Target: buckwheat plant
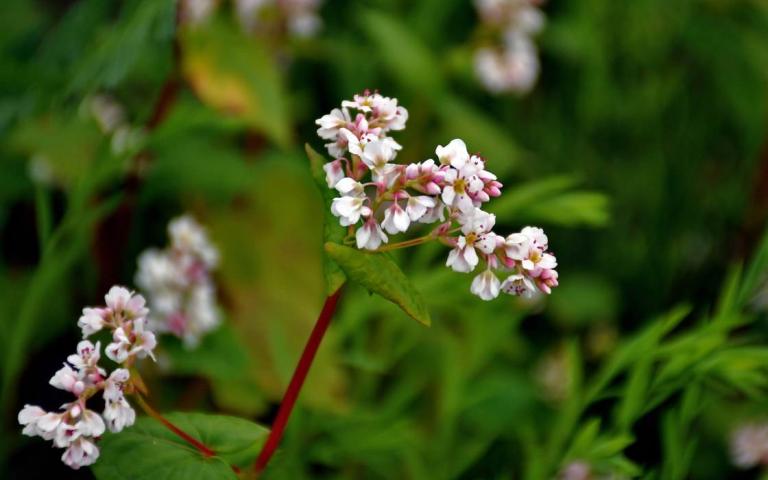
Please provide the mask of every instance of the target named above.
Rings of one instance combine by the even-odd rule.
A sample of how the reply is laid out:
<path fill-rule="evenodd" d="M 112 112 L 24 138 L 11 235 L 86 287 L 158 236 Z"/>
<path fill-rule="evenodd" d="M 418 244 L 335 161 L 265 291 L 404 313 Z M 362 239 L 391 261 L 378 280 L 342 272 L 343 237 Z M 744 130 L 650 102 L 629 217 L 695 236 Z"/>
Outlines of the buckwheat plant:
<path fill-rule="evenodd" d="M 217 327 L 221 321 L 216 301 L 215 285 L 211 276 L 211 271 L 216 268 L 219 258 L 218 250 L 209 240 L 205 231 L 191 216 L 185 215 L 172 220 L 167 227 L 171 245 L 162 250 L 148 249 L 140 255 L 138 269 L 135 280 L 138 287 L 147 294 L 148 303 L 152 312 L 148 317 L 150 325 L 155 331 L 174 335 L 181 339 L 187 348 L 195 348 L 203 336 Z"/>
<path fill-rule="evenodd" d="M 348 231 L 346 243 L 355 244 L 358 248 L 378 252 L 408 247 L 435 240 L 449 247 L 446 265 L 460 274 L 480 270 L 471 283 L 470 291 L 484 300 L 493 300 L 501 292 L 529 297 L 538 292 L 550 293 L 552 287 L 557 286 L 556 258 L 548 249 L 548 238 L 540 228 L 526 227 L 505 237 L 494 232 L 496 217 L 480 208 L 492 198 L 500 196 L 502 185 L 494 174 L 486 169 L 486 161 L 479 154 L 470 154 L 463 140 L 455 139 L 435 150 L 436 158 L 406 165 L 395 163 L 397 154 L 403 147 L 387 134 L 405 128 L 409 112 L 397 100 L 366 91 L 316 121 L 319 126 L 318 135 L 329 142 L 326 147 L 333 160 L 324 166 L 327 185 L 340 194 L 332 201 L 331 212 Z M 390 244 L 390 236 L 405 233 L 418 224 L 435 225 L 426 236 Z"/>
<path fill-rule="evenodd" d="M 148 356 L 154 359 L 153 352 L 157 342 L 154 333 L 146 329 L 148 311 L 144 298 L 122 287 L 116 286 L 111 288 L 105 297 L 106 306 L 85 309 L 77 324 L 82 330 L 84 340 L 78 343 L 76 353 L 68 357 L 62 368 L 55 373 L 49 382 L 53 387 L 70 392 L 74 397 L 73 401 L 62 405 L 59 412 L 48 412 L 37 406 L 27 405 L 18 413 L 18 421 L 23 427 L 23 434 L 30 436 L 39 436 L 46 440 L 51 440 L 56 447 L 65 449 L 61 458 L 64 463 L 74 469 L 93 464 L 99 458 L 98 438 L 108 429 L 112 432 L 119 432 L 135 422 L 136 414 L 124 395 L 134 390 L 130 370 L 136 360 Z M 104 350 L 108 358 L 120 366 L 109 373 L 98 364 L 102 354 L 100 342 L 93 343 L 86 338 L 106 328 L 112 332 L 112 341 Z M 86 403 L 97 394 L 102 394 L 105 406 L 101 414 L 89 409 Z"/>
<path fill-rule="evenodd" d="M 524 94 L 530 91 L 538 78 L 540 67 L 536 45 L 532 37 L 540 32 L 544 25 L 544 14 L 537 8 L 541 0 L 475 0 L 475 5 L 481 20 L 481 29 L 488 32 L 489 41 L 475 51 L 475 72 L 486 89 L 492 93 L 505 93 L 510 92 Z"/>

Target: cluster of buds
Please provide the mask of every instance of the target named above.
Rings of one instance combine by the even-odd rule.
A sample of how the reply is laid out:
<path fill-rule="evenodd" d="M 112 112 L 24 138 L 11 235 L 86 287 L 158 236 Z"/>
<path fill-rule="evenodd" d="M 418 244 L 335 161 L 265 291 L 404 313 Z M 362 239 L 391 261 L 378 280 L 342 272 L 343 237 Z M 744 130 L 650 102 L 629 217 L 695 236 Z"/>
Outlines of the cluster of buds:
<path fill-rule="evenodd" d="M 38 436 L 52 441 L 56 447 L 65 449 L 61 458 L 64 463 L 74 469 L 93 464 L 100 454 L 96 443 L 106 429 L 117 433 L 134 424 L 136 413 L 125 398 L 125 393 L 130 393 L 132 388 L 129 369 L 137 358 L 152 356 L 156 341 L 153 333 L 144 328 L 148 312 L 144 298 L 122 287 L 114 286 L 105 297 L 106 307 L 85 308 L 78 322 L 85 338 L 105 328 L 112 330 L 112 341 L 105 349 L 106 356 L 120 365 L 109 374 L 98 364 L 101 357 L 101 343 L 83 339 L 77 346 L 77 353 L 69 356 L 61 369 L 54 374 L 49 383 L 54 387 L 69 392 L 75 397 L 73 401 L 62 405 L 59 412 L 48 412 L 37 406 L 27 405 L 18 413 L 18 420 L 27 436 Z M 101 414 L 87 408 L 87 401 L 100 392 L 103 396 L 105 408 Z"/>
<path fill-rule="evenodd" d="M 171 244 L 164 250 L 150 249 L 140 254 L 136 283 L 147 294 L 152 313 L 149 317 L 150 325 L 154 330 L 172 334 L 180 338 L 188 348 L 197 346 L 202 336 L 214 329 L 220 322 L 214 283 L 211 277 L 211 272 L 218 264 L 219 254 L 216 248 L 211 244 L 205 231 L 192 217 L 186 215 L 172 220 L 167 228 Z"/>
<path fill-rule="evenodd" d="M 500 196 L 502 185 L 494 174 L 487 170 L 485 160 L 477 154 L 470 155 L 464 142 L 458 138 L 436 149 L 437 162 L 433 159 L 407 165 L 394 163 L 397 153 L 402 147 L 387 134 L 391 131 L 403 130 L 409 114 L 395 99 L 366 91 L 316 121 L 320 138 L 332 141 L 326 144 L 328 152 L 336 159 L 324 165 L 328 187 L 337 190 L 340 195 L 332 201 L 331 211 L 350 232 L 348 239 L 362 249 L 380 251 L 414 245 L 435 239 L 452 248 L 445 264 L 455 271 L 465 273 L 473 272 L 482 261 L 485 266 L 472 282 L 471 291 L 484 300 L 494 299 L 502 292 L 513 295 L 532 296 L 537 290 L 548 294 L 557 283 L 556 259 L 548 250 L 548 239 L 540 228 L 529 227 L 506 237 L 494 233 L 495 216 L 479 208 L 492 198 Z M 425 237 L 388 245 L 390 235 L 404 233 L 418 223 L 439 225 Z M 502 272 L 508 276 L 502 282 L 495 272 Z"/>
<path fill-rule="evenodd" d="M 252 32 L 285 31 L 297 37 L 309 37 L 315 35 L 322 26 L 322 20 L 318 13 L 322 0 L 235 0 L 234 5 L 237 18 L 245 31 Z M 205 23 L 214 14 L 220 0 L 183 0 L 182 5 L 182 22 L 195 26 Z"/>
<path fill-rule="evenodd" d="M 743 425 L 734 430 L 730 438 L 730 450 L 733 463 L 738 467 L 744 469 L 748 469 L 760 466 L 764 467 L 768 466 L 768 423 L 751 423 Z"/>
<path fill-rule="evenodd" d="M 488 91 L 495 93 L 513 92 L 523 94 L 531 90 L 537 79 L 540 67 L 536 45 L 532 37 L 540 31 L 544 24 L 544 16 L 537 6 L 541 0 L 475 0 L 475 5 L 484 28 L 491 31 L 492 42 L 476 50 L 474 62 L 477 76 Z"/>

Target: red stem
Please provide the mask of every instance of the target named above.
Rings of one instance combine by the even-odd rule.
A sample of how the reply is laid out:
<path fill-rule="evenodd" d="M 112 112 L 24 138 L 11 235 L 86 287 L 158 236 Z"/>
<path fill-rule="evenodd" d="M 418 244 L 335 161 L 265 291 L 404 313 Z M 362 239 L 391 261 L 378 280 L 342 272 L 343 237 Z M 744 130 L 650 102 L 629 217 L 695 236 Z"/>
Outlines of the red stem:
<path fill-rule="evenodd" d="M 255 463 L 254 468 L 257 475 L 265 469 L 279 444 L 290 416 L 319 346 L 329 325 L 341 293 L 341 287 L 326 299 L 321 312 L 306 344 L 281 403 L 270 433 Z"/>

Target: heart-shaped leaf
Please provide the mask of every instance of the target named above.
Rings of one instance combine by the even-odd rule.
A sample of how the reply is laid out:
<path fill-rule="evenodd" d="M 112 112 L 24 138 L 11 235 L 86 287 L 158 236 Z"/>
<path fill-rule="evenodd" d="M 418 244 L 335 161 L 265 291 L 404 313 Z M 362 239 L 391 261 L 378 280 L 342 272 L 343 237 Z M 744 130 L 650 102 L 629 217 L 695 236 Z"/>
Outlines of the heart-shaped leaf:
<path fill-rule="evenodd" d="M 147 417 L 139 418 L 135 425 L 119 433 L 105 435 L 100 442 L 101 456 L 91 469 L 99 480 L 151 480 L 159 478 L 167 480 L 199 480 L 237 478 L 231 466 L 246 467 L 253 462 L 269 433 L 268 429 L 243 419 L 228 416 L 178 412 L 167 415 L 168 420 L 216 452 L 216 456 L 207 459 L 194 448 L 154 419 Z"/>
<path fill-rule="evenodd" d="M 328 242 L 325 246 L 326 251 L 332 260 L 336 262 L 351 280 L 361 285 L 370 291 L 376 293 L 399 306 L 404 312 L 422 324 L 429 326 L 431 322 L 429 314 L 422 296 L 398 266 L 386 254 L 366 252 L 334 243 Z"/>
<path fill-rule="evenodd" d="M 330 213 L 330 206 L 334 196 L 334 191 L 329 188 L 325 179 L 325 173 L 322 166 L 327 162 L 325 157 L 317 152 L 307 143 L 305 148 L 310 161 L 310 167 L 313 178 L 320 189 L 324 202 L 324 241 L 329 242 L 340 243 L 343 239 L 345 235 L 344 228 L 339 225 L 338 220 Z M 333 294 L 346 281 L 346 277 L 340 266 L 325 254 L 324 257 L 324 273 L 326 280 L 326 291 L 329 296 Z"/>

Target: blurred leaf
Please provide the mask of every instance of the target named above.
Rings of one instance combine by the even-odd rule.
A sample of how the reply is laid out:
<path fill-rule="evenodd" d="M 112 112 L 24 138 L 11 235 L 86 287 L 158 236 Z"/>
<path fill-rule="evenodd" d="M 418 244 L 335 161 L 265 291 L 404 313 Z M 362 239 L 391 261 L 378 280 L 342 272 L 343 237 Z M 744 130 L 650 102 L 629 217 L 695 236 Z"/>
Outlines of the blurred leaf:
<path fill-rule="evenodd" d="M 135 425 L 118 434 L 106 433 L 98 444 L 101 450 L 99 461 L 91 468 L 99 480 L 147 480 L 161 478 L 173 480 L 237 478 L 229 465 L 246 467 L 255 459 L 269 433 L 268 429 L 248 421 L 234 417 L 196 413 L 170 413 L 165 417 L 178 427 L 216 452 L 217 456 L 207 459 L 186 442 L 157 421 L 148 417 L 140 417 Z"/>
<path fill-rule="evenodd" d="M 446 135 L 446 143 L 452 138 L 463 138 L 471 152 L 478 152 L 486 159 L 488 167 L 492 172 L 500 177 L 504 177 L 509 173 L 517 168 L 521 157 L 520 150 L 513 140 L 512 130 L 503 129 L 497 120 L 456 96 L 443 95 L 434 106 L 442 122 L 442 127 Z"/>
<path fill-rule="evenodd" d="M 305 149 L 310 161 L 310 168 L 313 178 L 319 189 L 323 198 L 324 212 L 324 242 L 342 243 L 346 233 L 343 227 L 340 226 L 337 219 L 332 214 L 330 210 L 330 206 L 334 197 L 334 192 L 329 188 L 325 178 L 325 173 L 322 167 L 326 163 L 327 159 L 318 153 L 307 143 Z M 325 251 L 323 254 L 323 265 L 326 282 L 326 292 L 329 296 L 336 292 L 346 281 L 346 277 L 344 273 L 337 263 L 332 260 Z"/>
<path fill-rule="evenodd" d="M 551 296 L 548 300 L 549 307 L 552 315 L 561 325 L 572 327 L 581 327 L 600 322 L 615 319 L 618 310 L 619 296 L 616 286 L 607 279 L 588 274 L 574 272 L 567 275 L 570 281 L 562 283 L 557 291 L 557 295 Z"/>
<path fill-rule="evenodd" d="M 325 243 L 325 250 L 333 260 L 339 264 L 349 278 L 369 290 L 396 304 L 412 318 L 427 326 L 431 323 L 429 313 L 420 293 L 413 286 L 409 279 L 391 259 L 384 254 L 364 252 L 356 249 L 332 243 Z"/>
<path fill-rule="evenodd" d="M 140 2 L 129 2 L 123 10 L 117 23 L 104 30 L 104 37 L 92 43 L 96 48 L 89 48 L 84 56 L 77 65 L 66 88 L 66 93 L 83 93 L 103 88 L 113 88 L 121 82 L 134 66 L 148 52 L 155 52 L 164 46 L 170 58 L 171 39 L 175 31 L 176 3 L 165 0 L 147 0 Z"/>
<path fill-rule="evenodd" d="M 292 141 L 287 96 L 283 86 L 283 80 L 275 62 L 263 44 L 221 21 L 213 21 L 205 26 L 184 31 L 182 35 L 183 55 L 182 65 L 184 74 L 197 94 L 205 103 L 227 115 L 244 120 L 248 125 L 267 135 L 273 141 L 283 147 L 288 147 Z"/>
<path fill-rule="evenodd" d="M 378 57 L 387 67 L 387 71 L 393 74 L 402 85 L 410 90 L 439 102 L 445 89 L 443 73 L 437 60 L 434 55 L 412 31 L 397 18 L 388 15 L 382 12 L 368 11 L 362 14 L 364 29 L 378 49 Z"/>
<path fill-rule="evenodd" d="M 260 401 L 280 401 L 326 295 L 322 272 L 322 210 L 312 178 L 300 156 L 277 154 L 257 162 L 251 184 L 233 204 L 223 204 L 211 210 L 206 222 L 212 239 L 223 253 L 218 275 L 222 296 L 226 301 L 232 326 L 247 348 L 249 354 L 248 377 L 230 386 L 244 396 L 250 387 L 258 386 L 249 393 Z M 338 358 L 335 329 L 331 328 L 324 339 L 303 389 L 302 407 L 331 410 L 343 409 L 346 404 L 346 377 Z M 257 402 L 248 402 L 243 408 L 258 408 Z M 220 395 L 231 400 L 235 393 Z"/>
<path fill-rule="evenodd" d="M 229 325 L 224 323 L 213 332 L 203 336 L 201 343 L 194 348 L 186 348 L 178 338 L 169 335 L 163 338 L 161 344 L 163 353 L 168 355 L 169 367 L 173 373 L 187 375 L 201 375 L 214 379 L 228 380 L 240 378 L 245 372 L 248 366 L 248 354 L 240 339 Z"/>

